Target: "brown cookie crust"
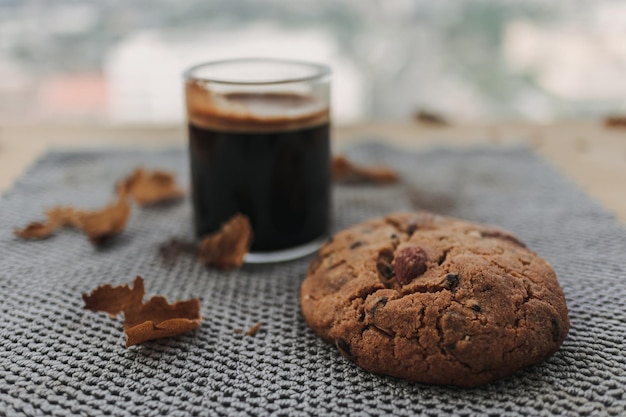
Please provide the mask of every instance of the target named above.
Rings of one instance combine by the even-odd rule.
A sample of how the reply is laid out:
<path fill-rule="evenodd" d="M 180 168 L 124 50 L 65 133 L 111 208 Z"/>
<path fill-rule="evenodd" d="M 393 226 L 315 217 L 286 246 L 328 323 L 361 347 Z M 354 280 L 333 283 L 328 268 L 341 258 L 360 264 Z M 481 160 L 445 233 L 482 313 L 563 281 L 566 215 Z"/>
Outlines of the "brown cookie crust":
<path fill-rule="evenodd" d="M 570 327 L 563 292 L 549 263 L 530 250 L 514 236 L 503 230 L 424 212 L 412 213 L 396 213 L 356 225 L 337 234 L 320 251 L 301 287 L 301 305 L 306 322 L 322 338 L 336 345 L 342 354 L 366 370 L 417 382 L 473 387 L 510 375 L 522 368 L 541 362 L 557 350 L 564 340 Z"/>

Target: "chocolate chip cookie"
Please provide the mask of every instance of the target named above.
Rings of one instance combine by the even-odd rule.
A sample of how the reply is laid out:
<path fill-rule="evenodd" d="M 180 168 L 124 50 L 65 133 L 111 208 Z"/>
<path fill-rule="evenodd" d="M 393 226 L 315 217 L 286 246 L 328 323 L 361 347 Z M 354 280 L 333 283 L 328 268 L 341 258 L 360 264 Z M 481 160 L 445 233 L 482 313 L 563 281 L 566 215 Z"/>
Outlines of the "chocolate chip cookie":
<path fill-rule="evenodd" d="M 510 375 L 523 368 L 543 361 L 556 351 L 569 331 L 569 320 L 563 292 L 549 263 L 530 250 L 517 238 L 503 230 L 424 212 L 398 213 L 364 222 L 340 232 L 321 248 L 318 258 L 312 262 L 301 288 L 301 306 L 306 321 L 319 336 L 335 345 L 342 354 L 366 370 L 423 383 L 475 387 Z"/>

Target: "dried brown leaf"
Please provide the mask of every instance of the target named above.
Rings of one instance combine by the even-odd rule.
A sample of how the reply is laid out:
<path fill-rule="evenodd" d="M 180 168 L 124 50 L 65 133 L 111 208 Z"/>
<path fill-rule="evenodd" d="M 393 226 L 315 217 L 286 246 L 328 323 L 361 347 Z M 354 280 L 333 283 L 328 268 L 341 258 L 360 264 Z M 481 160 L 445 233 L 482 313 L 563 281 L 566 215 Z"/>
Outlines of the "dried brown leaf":
<path fill-rule="evenodd" d="M 249 219 L 245 216 L 241 214 L 237 214 L 224 223 L 220 230 L 203 238 L 200 244 L 199 257 L 201 263 L 208 266 L 215 266 L 222 269 L 230 269 L 239 267 L 243 264 L 245 255 L 248 251 L 251 243 L 253 235 L 251 225 Z"/>
<path fill-rule="evenodd" d="M 120 192 L 116 202 L 110 204 L 100 210 L 92 211 L 74 211 L 72 219 L 72 224 L 84 232 L 92 243 L 99 244 L 120 233 L 125 229 L 130 215 L 131 208 L 126 195 L 124 192 Z"/>
<path fill-rule="evenodd" d="M 128 203 L 126 193 L 120 191 L 116 201 L 100 210 L 90 211 L 77 210 L 71 207 L 55 207 L 47 212 L 47 220 L 44 222 L 35 222 L 30 224 L 23 229 L 16 230 L 16 235 L 22 238 L 29 239 L 41 239 L 49 237 L 61 227 L 72 226 L 77 228 L 84 232 L 92 243 L 97 244 L 101 243 L 107 239 L 122 232 L 125 228 L 130 214 L 130 204 Z"/>
<path fill-rule="evenodd" d="M 124 329 L 127 337 L 126 344 L 127 347 L 141 343 L 150 340 L 173 336 L 191 331 L 199 326 L 201 321 L 200 310 L 200 304 L 198 299 L 180 301 L 170 304 L 162 296 L 153 297 L 132 315 L 125 315 Z"/>
<path fill-rule="evenodd" d="M 15 230 L 15 234 L 20 237 L 24 239 L 44 239 L 51 236 L 58 229 L 55 225 L 48 222 L 32 222 L 25 227 L 20 229 Z"/>
<path fill-rule="evenodd" d="M 165 298 L 160 296 L 155 296 L 143 304 L 144 288 L 142 277 L 137 277 L 132 288 L 127 285 L 113 287 L 109 284 L 98 287 L 89 295 L 83 294 L 86 309 L 104 312 L 114 316 L 122 312 L 124 316 L 124 329 L 126 336 L 126 348 L 146 341 L 178 335 L 192 330 L 198 327 L 202 319 L 200 312 L 200 304 L 198 298 L 169 304 Z"/>
<path fill-rule="evenodd" d="M 368 167 L 356 164 L 350 161 L 345 156 L 334 156 L 332 162 L 332 179 L 336 182 L 357 184 L 355 183 L 366 183 L 385 184 L 399 182 L 399 175 L 394 171 L 384 166 L 372 167 Z"/>
<path fill-rule="evenodd" d="M 451 123 L 443 116 L 437 113 L 430 111 L 425 110 L 421 110 L 416 112 L 414 116 L 415 120 L 421 123 L 434 126 L 447 126 Z"/>
<path fill-rule="evenodd" d="M 106 312 L 113 317 L 122 312 L 129 312 L 140 307 L 144 296 L 144 290 L 143 279 L 139 276 L 135 279 L 132 289 L 129 285 L 113 286 L 109 284 L 105 284 L 97 288 L 90 294 L 83 294 L 83 299 L 85 303 L 85 308 L 94 311 Z"/>
<path fill-rule="evenodd" d="M 161 170 L 147 171 L 142 168 L 137 168 L 132 175 L 121 182 L 120 187 L 126 189 L 132 198 L 140 205 L 149 205 L 182 198 L 185 193 L 177 184 L 173 174 Z"/>
<path fill-rule="evenodd" d="M 152 204 L 182 197 L 185 193 L 177 186 L 174 176 L 168 172 L 157 170 L 150 172 L 138 167 L 132 175 L 120 182 L 117 187 L 117 199 L 112 203 L 99 210 L 90 211 L 84 210 L 77 210 L 71 207 L 56 207 L 47 212 L 47 220 L 40 222 L 34 222 L 21 229 L 14 230 L 16 235 L 25 239 L 43 239 L 53 235 L 60 227 L 71 226 L 82 230 L 92 243 L 99 244 L 120 233 L 125 229 L 130 216 L 131 206 L 128 200 L 131 196 L 139 205 Z"/>
<path fill-rule="evenodd" d="M 51 236 L 60 228 L 71 224 L 74 214 L 74 210 L 70 207 L 57 207 L 46 211 L 47 219 L 43 222 L 32 222 L 24 228 L 15 230 L 16 235 L 24 239 L 44 239 Z"/>
<path fill-rule="evenodd" d="M 622 129 L 626 128 L 626 116 L 622 115 L 612 115 L 614 116 L 609 116 L 604 119 L 604 123 L 605 127 L 610 128 L 615 128 Z"/>

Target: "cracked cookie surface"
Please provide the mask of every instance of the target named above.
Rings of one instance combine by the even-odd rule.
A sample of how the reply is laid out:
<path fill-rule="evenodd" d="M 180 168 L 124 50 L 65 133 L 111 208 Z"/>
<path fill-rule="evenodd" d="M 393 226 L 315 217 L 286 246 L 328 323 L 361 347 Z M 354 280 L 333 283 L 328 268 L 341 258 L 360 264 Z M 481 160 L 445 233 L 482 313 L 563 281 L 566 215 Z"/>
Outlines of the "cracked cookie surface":
<path fill-rule="evenodd" d="M 306 322 L 322 338 L 334 344 L 342 354 L 366 370 L 423 383 L 475 387 L 510 375 L 523 368 L 543 361 L 558 349 L 568 333 L 569 321 L 563 292 L 549 263 L 530 250 L 517 238 L 504 230 L 423 212 L 397 213 L 364 222 L 340 232 L 321 248 L 318 256 L 311 264 L 301 287 L 300 301 Z"/>

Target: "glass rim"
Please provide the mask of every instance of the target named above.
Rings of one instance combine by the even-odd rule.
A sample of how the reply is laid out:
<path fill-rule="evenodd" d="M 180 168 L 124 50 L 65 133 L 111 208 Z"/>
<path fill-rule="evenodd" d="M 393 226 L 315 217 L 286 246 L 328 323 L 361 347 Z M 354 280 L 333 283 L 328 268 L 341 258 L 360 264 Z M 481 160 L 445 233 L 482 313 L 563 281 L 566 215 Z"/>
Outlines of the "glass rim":
<path fill-rule="evenodd" d="M 203 81 L 217 84 L 232 85 L 271 85 L 284 84 L 313 81 L 329 76 L 331 74 L 331 70 L 329 66 L 322 64 L 306 61 L 276 58 L 248 57 L 250 58 L 238 58 L 209 61 L 203 62 L 192 66 L 183 72 L 183 77 L 186 82 L 191 81 Z M 308 67 L 316 70 L 314 74 L 302 77 L 287 77 L 278 80 L 264 81 L 238 81 L 221 79 L 218 77 L 209 77 L 195 76 L 193 73 L 203 68 L 227 64 L 248 63 L 253 63 L 256 62 L 262 62 L 278 64 L 298 65 Z"/>

